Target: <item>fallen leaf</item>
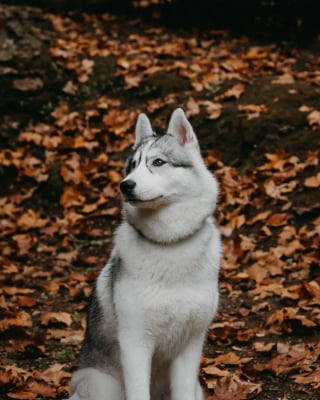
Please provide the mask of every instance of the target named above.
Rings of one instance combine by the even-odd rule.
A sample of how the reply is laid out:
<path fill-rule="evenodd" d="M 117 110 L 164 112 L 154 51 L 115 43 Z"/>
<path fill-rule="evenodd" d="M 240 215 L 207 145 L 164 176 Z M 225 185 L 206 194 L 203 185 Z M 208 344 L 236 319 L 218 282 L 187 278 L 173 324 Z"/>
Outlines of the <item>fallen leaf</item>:
<path fill-rule="evenodd" d="M 320 111 L 317 110 L 313 110 L 312 112 L 307 115 L 307 120 L 309 125 L 314 126 L 320 126 Z"/>
<path fill-rule="evenodd" d="M 271 81 L 271 83 L 276 84 L 293 84 L 295 83 L 295 79 L 293 75 L 290 73 L 285 73 L 281 75 L 280 75 Z"/>
<path fill-rule="evenodd" d="M 28 328 L 32 326 L 32 322 L 30 314 L 24 311 L 19 311 L 15 317 L 9 318 L 3 318 L 0 322 L 0 330 L 4 331 L 9 329 L 10 328 L 15 327 L 24 328 Z"/>
<path fill-rule="evenodd" d="M 270 226 L 274 226 L 276 227 L 284 225 L 287 223 L 289 216 L 288 214 L 284 213 L 277 213 L 273 214 L 267 219 L 266 224 Z"/>
<path fill-rule="evenodd" d="M 259 117 L 261 113 L 267 113 L 271 110 L 267 106 L 263 104 L 259 105 L 251 104 L 239 104 L 238 106 L 238 110 L 249 120 Z"/>
<path fill-rule="evenodd" d="M 218 96 L 214 97 L 216 101 L 228 99 L 232 98 L 239 99 L 243 93 L 245 89 L 245 85 L 241 83 L 238 83 L 231 88 L 227 90 L 222 94 Z"/>
<path fill-rule="evenodd" d="M 214 394 L 210 400 L 243 400 L 247 399 L 247 395 L 254 392 L 260 393 L 261 391 L 262 385 L 249 382 L 250 381 L 242 381 L 237 375 L 233 374 L 232 375 L 219 379 L 217 384 L 214 389 Z"/>
<path fill-rule="evenodd" d="M 43 313 L 40 319 L 42 325 L 46 325 L 58 323 L 62 323 L 66 325 L 67 326 L 71 326 L 72 322 L 72 317 L 70 313 L 60 311 L 58 312 L 47 312 Z"/>
<path fill-rule="evenodd" d="M 40 90 L 43 88 L 44 84 L 42 79 L 38 77 L 33 78 L 15 79 L 14 78 L 12 85 L 14 89 L 24 92 L 26 91 L 30 91 L 32 92 Z"/>
<path fill-rule="evenodd" d="M 271 210 L 267 210 L 265 211 L 260 213 L 255 216 L 246 222 L 247 225 L 253 225 L 257 222 L 261 221 L 265 221 L 272 213 L 272 211 Z"/>
<path fill-rule="evenodd" d="M 60 203 L 63 207 L 70 208 L 68 207 L 83 205 L 85 202 L 86 198 L 82 195 L 80 190 L 75 186 L 66 186 L 64 189 L 63 193 L 60 198 Z"/>
<path fill-rule="evenodd" d="M 320 186 L 320 171 L 317 175 L 309 177 L 304 180 L 304 186 L 310 188 L 319 188 Z"/>
<path fill-rule="evenodd" d="M 25 230 L 32 228 L 41 228 L 45 226 L 49 223 L 50 219 L 49 218 L 45 218 L 40 216 L 39 212 L 36 211 L 32 209 L 28 209 L 27 211 L 18 218 L 17 223 L 18 226 Z"/>

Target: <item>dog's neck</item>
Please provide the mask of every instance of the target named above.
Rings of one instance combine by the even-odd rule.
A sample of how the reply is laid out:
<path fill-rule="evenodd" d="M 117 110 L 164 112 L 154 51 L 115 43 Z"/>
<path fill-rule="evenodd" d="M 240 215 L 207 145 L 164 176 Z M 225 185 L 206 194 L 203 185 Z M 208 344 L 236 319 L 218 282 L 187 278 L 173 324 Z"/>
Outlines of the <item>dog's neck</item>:
<path fill-rule="evenodd" d="M 170 245 L 185 241 L 194 236 L 203 228 L 206 223 L 206 220 L 198 227 L 195 230 L 188 234 L 177 238 L 165 241 L 160 241 L 157 237 L 157 241 L 153 238 L 147 236 L 133 224 L 129 221 L 127 219 L 127 223 L 137 232 L 139 236 L 146 240 L 155 244 L 162 245 Z"/>
<path fill-rule="evenodd" d="M 185 202 L 183 204 L 175 203 L 157 210 L 145 209 L 137 208 L 130 205 L 125 205 L 126 220 L 142 237 L 152 242 L 159 244 L 174 244 L 188 239 L 199 232 L 204 226 L 214 210 L 215 204 L 210 204 L 210 207 L 200 204 L 195 210 L 194 205 L 194 201 L 192 201 L 189 207 Z"/>

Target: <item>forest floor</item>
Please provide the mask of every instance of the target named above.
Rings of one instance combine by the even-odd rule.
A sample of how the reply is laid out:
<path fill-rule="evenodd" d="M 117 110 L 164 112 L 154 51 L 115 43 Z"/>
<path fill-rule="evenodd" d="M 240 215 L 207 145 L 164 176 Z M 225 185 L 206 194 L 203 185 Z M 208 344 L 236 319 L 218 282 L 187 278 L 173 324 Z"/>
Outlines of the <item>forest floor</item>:
<path fill-rule="evenodd" d="M 210 327 L 201 366 L 200 377 L 208 399 L 315 400 L 320 398 L 320 277 L 319 273 L 320 179 L 319 154 L 320 132 L 320 46 L 315 39 L 306 45 L 280 40 L 264 40 L 219 29 L 175 28 L 133 16 L 78 12 L 48 13 L 36 8 L 0 5 L 0 91 L 0 250 L 0 399 L 62 399 L 68 397 L 69 384 L 84 333 L 86 308 L 94 280 L 110 254 L 113 231 L 120 221 L 120 199 L 118 189 L 124 162 L 131 146 L 136 118 L 141 110 L 149 115 L 156 131 L 162 132 L 173 109 L 179 106 L 184 108 L 197 133 L 206 163 L 220 181 L 221 191 L 216 217 L 223 236 L 224 249 L 220 280 L 221 301 L 218 314 Z"/>

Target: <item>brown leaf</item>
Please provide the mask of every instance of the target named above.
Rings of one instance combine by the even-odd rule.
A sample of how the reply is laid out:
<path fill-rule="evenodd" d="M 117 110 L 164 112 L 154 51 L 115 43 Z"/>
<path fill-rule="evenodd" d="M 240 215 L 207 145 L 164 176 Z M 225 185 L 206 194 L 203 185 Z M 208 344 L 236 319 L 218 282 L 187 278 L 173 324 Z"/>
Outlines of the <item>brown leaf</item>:
<path fill-rule="evenodd" d="M 24 255 L 28 254 L 30 250 L 37 241 L 36 237 L 34 235 L 28 234 L 15 234 L 17 235 L 13 235 L 12 238 L 17 244 L 19 252 L 20 255 Z"/>
<path fill-rule="evenodd" d="M 39 146 L 42 144 L 43 139 L 43 135 L 40 135 L 42 134 L 35 132 L 31 132 L 27 131 L 25 132 L 21 132 L 19 135 L 19 141 L 25 141 L 31 143 L 31 142 Z"/>
<path fill-rule="evenodd" d="M 271 210 L 267 210 L 258 214 L 257 215 L 246 222 L 247 225 L 252 225 L 259 221 L 264 221 L 269 217 L 272 212 Z"/>
<path fill-rule="evenodd" d="M 42 80 L 38 76 L 34 78 L 14 79 L 12 85 L 14 89 L 21 91 L 37 91 L 42 89 L 44 84 Z"/>
<path fill-rule="evenodd" d="M 233 352 L 228 352 L 228 353 L 220 355 L 214 359 L 214 363 L 217 365 L 240 365 L 245 364 L 251 361 L 253 359 L 250 357 L 244 358 L 240 358 L 238 355 Z"/>
<path fill-rule="evenodd" d="M 32 322 L 31 317 L 27 312 L 23 311 L 19 311 L 16 316 L 17 317 L 9 318 L 3 318 L 0 322 L 0 330 L 4 331 L 12 327 L 27 328 L 32 326 Z"/>
<path fill-rule="evenodd" d="M 218 101 L 224 99 L 229 99 L 234 97 L 235 99 L 239 99 L 240 97 L 243 93 L 245 89 L 245 85 L 241 83 L 238 83 L 231 88 L 227 90 L 222 94 L 218 96 L 215 97 L 215 100 Z"/>
<path fill-rule="evenodd" d="M 200 103 L 205 106 L 206 112 L 207 115 L 209 119 L 215 119 L 219 118 L 222 112 L 223 107 L 222 106 L 220 103 L 216 103 L 208 100 L 205 100 Z"/>
<path fill-rule="evenodd" d="M 287 223 L 289 216 L 288 214 L 284 213 L 277 213 L 273 214 L 267 219 L 266 224 L 268 225 L 277 227 L 280 226 L 287 224 Z"/>
<path fill-rule="evenodd" d="M 212 364 L 200 369 L 208 375 L 211 375 L 221 377 L 225 377 L 230 375 L 230 372 L 225 369 L 221 369 L 217 367 L 213 364 Z"/>
<path fill-rule="evenodd" d="M 107 174 L 107 175 L 109 179 L 112 183 L 119 184 L 122 180 L 123 178 L 121 174 L 115 170 L 109 170 Z"/>
<path fill-rule="evenodd" d="M 214 396 L 212 396 L 210 400 L 243 400 L 247 399 L 247 395 L 251 393 L 256 392 L 261 393 L 261 384 L 256 384 L 246 381 L 241 381 L 237 375 L 233 374 L 226 377 L 221 378 L 218 382 L 214 389 Z"/>
<path fill-rule="evenodd" d="M 312 112 L 307 115 L 307 120 L 309 125 L 313 126 L 320 126 L 320 111 L 316 110 L 313 110 Z"/>
<path fill-rule="evenodd" d="M 258 283 L 261 283 L 265 278 L 268 274 L 268 270 L 263 266 L 260 265 L 260 263 L 255 263 L 246 269 L 246 274 L 247 272 L 249 278 L 254 280 Z"/>
<path fill-rule="evenodd" d="M 306 178 L 304 182 L 304 186 L 305 186 L 309 188 L 319 188 L 320 186 L 320 171 L 317 175 Z"/>
<path fill-rule="evenodd" d="M 276 344 L 271 342 L 272 343 L 255 342 L 253 345 L 254 350 L 260 352 L 269 352 L 274 348 Z"/>
<path fill-rule="evenodd" d="M 72 317 L 70 313 L 59 311 L 61 312 L 47 312 L 43 313 L 40 319 L 42 325 L 47 325 L 57 323 L 62 323 L 66 325 L 67 326 L 71 326 L 72 322 Z"/>
<path fill-rule="evenodd" d="M 318 357 L 318 351 L 311 351 L 306 344 L 303 343 L 301 344 L 290 345 L 284 349 L 281 348 L 281 353 L 277 355 L 269 361 L 262 364 L 261 363 L 254 365 L 254 369 L 258 371 L 270 370 L 274 371 L 277 376 L 283 373 L 288 373 L 293 370 L 308 368 L 315 362 Z"/>
<path fill-rule="evenodd" d="M 54 384 L 55 386 L 59 386 L 64 379 L 69 378 L 71 377 L 71 373 L 64 370 L 64 365 L 56 363 L 52 365 L 49 368 L 44 371 L 39 372 L 39 379 L 49 384 Z"/>
<path fill-rule="evenodd" d="M 259 59 L 263 59 L 267 57 L 269 53 L 267 49 L 265 47 L 259 46 L 252 46 L 248 49 L 247 53 L 243 54 L 246 59 L 254 59 L 252 60 Z"/>
<path fill-rule="evenodd" d="M 29 296 L 25 296 L 19 295 L 20 296 L 16 296 L 15 299 L 18 305 L 22 307 L 32 307 L 36 305 L 37 304 L 37 300 L 34 298 Z"/>
<path fill-rule="evenodd" d="M 0 292 L 2 292 L 10 296 L 12 296 L 18 294 L 27 294 L 34 293 L 35 291 L 35 289 L 26 288 L 14 287 L 5 286 L 1 288 L 0 287 Z"/>
<path fill-rule="evenodd" d="M 56 398 L 56 389 L 50 385 L 44 382 L 32 380 L 29 380 L 26 386 L 20 389 L 17 389 L 13 392 L 9 392 L 8 395 L 10 398 L 22 400 L 32 400 L 38 398 L 39 396 L 44 397 Z"/>
<path fill-rule="evenodd" d="M 26 229 L 35 228 L 41 228 L 47 225 L 50 220 L 49 218 L 44 218 L 40 216 L 39 212 L 35 211 L 32 209 L 28 209 L 25 213 L 20 216 L 17 222 L 17 225 L 23 229 L 28 230 Z"/>
<path fill-rule="evenodd" d="M 259 117 L 261 113 L 268 113 L 270 110 L 270 108 L 263 104 L 259 105 L 253 104 L 239 104 L 238 106 L 238 110 L 244 115 L 245 115 L 248 120 L 252 119 L 257 118 Z"/>
<path fill-rule="evenodd" d="M 78 188 L 74 186 L 68 186 L 64 188 L 64 191 L 60 198 L 60 203 L 63 207 L 68 208 L 74 206 L 82 205 L 84 204 L 86 200 L 84 196 L 83 196 Z"/>
<path fill-rule="evenodd" d="M 303 282 L 303 285 L 306 290 L 309 294 L 310 295 L 320 301 L 320 287 L 319 283 L 314 280 L 313 281 L 307 282 Z"/>
<path fill-rule="evenodd" d="M 295 83 L 295 79 L 293 75 L 290 73 L 285 73 L 282 75 L 280 75 L 271 81 L 271 83 L 276 84 L 293 84 Z"/>
<path fill-rule="evenodd" d="M 293 375 L 291 377 L 296 383 L 306 385 L 310 385 L 315 389 L 319 389 L 320 387 L 320 370 L 318 367 L 316 370 L 307 372 L 301 374 L 301 373 Z"/>

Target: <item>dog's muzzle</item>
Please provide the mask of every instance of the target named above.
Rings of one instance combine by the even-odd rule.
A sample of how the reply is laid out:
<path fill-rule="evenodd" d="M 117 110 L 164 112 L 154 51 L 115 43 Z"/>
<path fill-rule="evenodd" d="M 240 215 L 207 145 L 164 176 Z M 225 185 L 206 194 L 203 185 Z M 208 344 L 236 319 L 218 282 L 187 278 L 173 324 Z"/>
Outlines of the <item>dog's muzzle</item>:
<path fill-rule="evenodd" d="M 123 194 L 128 197 L 132 196 L 134 189 L 136 185 L 136 182 L 130 179 L 122 181 L 120 185 L 120 189 Z"/>

